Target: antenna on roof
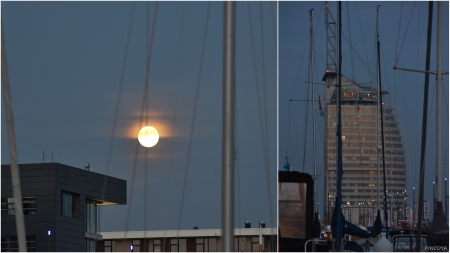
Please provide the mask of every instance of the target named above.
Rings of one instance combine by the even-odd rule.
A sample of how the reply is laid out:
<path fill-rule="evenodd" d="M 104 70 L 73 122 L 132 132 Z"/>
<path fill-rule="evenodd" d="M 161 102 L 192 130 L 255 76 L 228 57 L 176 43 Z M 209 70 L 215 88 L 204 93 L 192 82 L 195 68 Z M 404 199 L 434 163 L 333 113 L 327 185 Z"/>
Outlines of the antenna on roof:
<path fill-rule="evenodd" d="M 86 166 L 85 164 L 85 169 L 89 171 L 92 171 L 90 170 L 90 166 L 89 162 Z"/>
<path fill-rule="evenodd" d="M 52 164 L 53 162 L 53 152 L 51 156 L 45 156 L 44 151 L 43 152 L 43 164 L 45 162 L 44 159 L 47 158 L 51 158 L 52 160 Z"/>

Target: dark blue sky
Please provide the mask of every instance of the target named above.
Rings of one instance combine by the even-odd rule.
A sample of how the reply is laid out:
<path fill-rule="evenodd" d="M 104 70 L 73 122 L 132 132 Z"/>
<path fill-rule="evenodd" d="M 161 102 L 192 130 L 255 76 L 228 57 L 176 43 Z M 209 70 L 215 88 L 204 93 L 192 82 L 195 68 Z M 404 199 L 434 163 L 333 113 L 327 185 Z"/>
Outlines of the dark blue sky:
<path fill-rule="evenodd" d="M 376 9 L 379 4 L 379 25 L 381 45 L 381 71 L 383 89 L 388 91 L 402 127 L 402 133 L 405 150 L 408 174 L 408 192 L 412 192 L 413 185 L 418 190 L 421 135 L 424 75 L 410 72 L 392 71 L 397 54 L 399 67 L 424 70 L 428 7 L 428 2 L 362 2 L 342 2 L 343 42 L 343 74 L 361 83 L 368 82 L 376 83 L 376 79 L 365 66 L 370 66 L 370 71 L 376 73 L 375 63 L 376 41 L 375 33 L 376 25 Z M 324 17 L 324 2 L 280 2 L 279 7 L 279 161 L 279 168 L 283 169 L 284 155 L 288 150 L 294 170 L 302 170 L 302 160 L 304 148 L 303 140 L 305 128 L 304 123 L 306 116 L 304 102 L 292 102 L 289 109 L 289 99 L 306 99 L 308 75 L 309 39 L 310 18 L 309 10 L 314 8 L 315 50 L 316 68 L 315 81 L 321 80 L 326 68 L 326 47 Z M 431 75 L 429 93 L 428 134 L 426 159 L 425 200 L 432 201 L 432 183 L 435 179 L 436 151 L 436 84 L 435 77 Z M 448 105 L 449 98 L 448 75 L 443 77 L 444 95 L 442 113 L 443 113 L 442 152 L 443 177 L 448 177 L 449 144 Z M 443 47 L 442 70 L 448 72 L 449 66 L 448 33 L 449 29 L 448 2 L 443 2 Z M 309 109 L 308 129 L 306 151 L 305 172 L 313 174 L 312 147 L 312 117 L 310 104 Z M 435 4 L 431 54 L 431 70 L 436 70 L 436 40 L 437 4 Z M 317 136 L 318 158 L 323 157 L 323 120 L 319 115 Z M 320 193 L 323 189 L 323 159 L 318 159 L 318 165 L 320 178 L 319 187 Z M 337 2 L 330 2 L 329 7 L 335 19 L 337 19 Z M 323 86 L 316 85 L 316 94 L 323 96 Z M 352 38 L 353 56 L 350 52 L 350 44 L 344 37 Z M 323 203 L 322 193 L 318 202 Z M 416 202 L 418 199 L 418 193 L 416 189 Z M 408 202 L 412 205 L 412 197 Z"/>
<path fill-rule="evenodd" d="M 12 96 L 19 163 L 42 163 L 42 150 L 47 155 L 54 153 L 54 161 L 81 168 L 88 162 L 94 172 L 107 173 L 106 167 L 121 73 L 132 6 L 132 2 L 2 2 L 2 16 Z M 189 139 L 208 2 L 161 2 L 158 9 L 149 82 L 149 124 L 155 126 L 161 134 L 159 144 L 149 149 L 148 178 L 144 173 L 144 148 L 140 145 L 135 184 L 131 185 L 133 164 L 139 124 L 146 65 L 147 2 L 136 2 L 117 126 L 108 175 L 128 180 L 128 192 L 134 186 L 133 202 L 130 215 L 129 230 L 177 229 Z M 276 226 L 277 103 L 276 20 L 277 9 L 275 2 L 250 2 L 260 102 L 261 106 L 259 110 L 253 59 L 247 2 L 237 2 L 236 7 L 236 156 L 236 203 L 235 226 L 242 227 L 247 219 L 253 223 L 264 220 L 269 228 Z M 182 219 L 181 229 L 220 227 L 221 193 L 222 63 L 223 3 L 214 1 L 211 5 L 192 146 Z M 127 206 L 102 207 L 101 231 L 121 231 L 125 229 Z M 269 171 L 266 175 L 261 127 L 260 109 L 264 115 L 264 102 L 267 106 Z M 2 110 L 2 164 L 9 164 L 5 119 Z M 144 224 L 144 192 L 147 184 L 147 224 Z M 154 2 L 150 2 L 150 20 L 153 19 Z M 263 20 L 263 39 L 261 35 L 260 13 Z M 266 86 L 266 98 L 264 101 L 263 82 Z M 268 182 L 271 186 L 269 198 Z M 269 206 L 273 215 L 271 220 Z"/>

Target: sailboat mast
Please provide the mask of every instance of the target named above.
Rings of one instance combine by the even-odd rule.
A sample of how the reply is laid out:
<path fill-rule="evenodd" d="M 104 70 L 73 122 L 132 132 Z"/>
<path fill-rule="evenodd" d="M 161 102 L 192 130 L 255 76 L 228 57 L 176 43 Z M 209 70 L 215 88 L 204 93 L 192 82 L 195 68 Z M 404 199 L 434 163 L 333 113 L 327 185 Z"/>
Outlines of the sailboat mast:
<path fill-rule="evenodd" d="M 377 191 L 376 195 L 377 203 L 377 210 L 379 210 L 380 206 L 379 196 L 380 184 L 380 153 L 381 149 L 379 143 L 379 136 L 380 132 L 379 127 L 380 118 L 379 115 L 381 102 L 380 97 L 381 99 L 380 76 L 379 56 L 379 52 L 378 50 L 377 59 L 377 122 L 377 133 L 376 137 L 377 141 L 377 148 L 376 146 L 377 154 L 377 186 L 376 191 Z M 377 9 L 376 26 L 377 46 L 379 45 L 379 6 L 381 5 L 378 5 Z M 379 46 L 378 49 L 379 51 Z"/>
<path fill-rule="evenodd" d="M 316 156 L 316 130 L 315 109 L 315 91 L 314 86 L 315 88 L 314 79 L 314 45 L 313 28 L 313 24 L 312 13 L 313 9 L 311 9 L 310 12 L 310 36 L 311 58 L 311 69 L 312 91 L 312 107 L 313 129 L 313 156 L 314 178 L 314 202 L 315 200 L 314 209 L 314 213 L 318 212 L 317 185 L 317 177 Z"/>
<path fill-rule="evenodd" d="M 223 121 L 222 146 L 222 209 L 222 252 L 230 252 L 234 251 L 234 175 L 234 108 L 235 86 L 235 1 L 224 2 L 224 41 L 223 56 L 224 60 L 223 69 L 223 113 L 222 117 Z"/>
<path fill-rule="evenodd" d="M 382 144 L 381 148 L 382 154 L 383 176 L 383 188 L 384 196 L 383 200 L 384 204 L 384 217 L 386 229 L 386 235 L 388 231 L 388 223 L 387 208 L 386 185 L 386 181 L 385 148 L 384 142 L 383 115 L 383 105 L 381 93 L 381 82 L 380 59 L 380 44 L 378 24 L 379 10 L 379 4 L 377 10 L 377 71 L 378 75 L 377 80 L 378 78 L 378 101 L 379 101 L 378 105 L 380 109 L 381 132 L 381 140 Z M 378 179 L 377 200 L 379 198 L 380 179 L 378 175 Z M 379 211 L 379 200 L 377 206 Z"/>
<path fill-rule="evenodd" d="M 441 114 L 442 94 L 442 65 L 441 67 L 442 59 L 442 52 L 441 54 L 442 48 L 442 2 L 438 1 L 438 13 L 437 36 L 437 112 L 436 110 L 437 115 L 436 120 L 437 124 L 436 135 L 436 148 L 437 152 L 436 161 L 436 175 L 437 197 L 437 201 L 442 203 L 442 174 L 441 159 L 442 155 L 441 148 L 442 139 L 441 134 L 441 118 L 442 112 Z"/>
<path fill-rule="evenodd" d="M 336 204 L 335 206 L 337 219 L 336 240 L 336 251 L 341 251 L 341 246 L 343 234 L 342 235 L 343 229 L 341 229 L 344 225 L 344 221 L 341 214 L 342 210 L 342 176 L 343 172 L 342 159 L 342 133 L 341 106 L 342 66 L 342 59 L 341 46 L 342 42 L 341 37 L 341 29 L 342 25 L 341 18 L 341 0 L 338 3 L 338 53 L 337 76 L 338 80 L 337 103 L 337 171 L 336 194 Z"/>
<path fill-rule="evenodd" d="M 424 96 L 423 105 L 422 128 L 421 148 L 420 165 L 419 191 L 419 198 L 418 213 L 421 214 L 423 213 L 423 200 L 424 186 L 425 156 L 426 146 L 427 124 L 428 101 L 429 79 L 429 73 L 425 73 Z M 427 35 L 426 54 L 425 71 L 430 71 L 430 60 L 431 42 L 432 26 L 433 6 L 433 2 L 429 1 L 428 20 Z M 418 222 L 416 238 L 416 248 L 419 249 L 421 248 L 422 223 L 422 215 L 418 215 Z"/>

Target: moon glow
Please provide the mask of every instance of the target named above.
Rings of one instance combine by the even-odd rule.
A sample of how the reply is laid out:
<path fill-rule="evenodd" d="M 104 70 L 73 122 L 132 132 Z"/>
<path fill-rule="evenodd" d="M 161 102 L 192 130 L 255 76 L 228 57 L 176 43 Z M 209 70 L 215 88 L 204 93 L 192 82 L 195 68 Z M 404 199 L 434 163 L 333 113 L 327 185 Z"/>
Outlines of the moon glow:
<path fill-rule="evenodd" d="M 139 131 L 138 135 L 138 139 L 141 145 L 145 147 L 152 147 L 156 145 L 159 139 L 159 134 L 157 130 L 153 127 L 149 126 L 145 126 Z"/>

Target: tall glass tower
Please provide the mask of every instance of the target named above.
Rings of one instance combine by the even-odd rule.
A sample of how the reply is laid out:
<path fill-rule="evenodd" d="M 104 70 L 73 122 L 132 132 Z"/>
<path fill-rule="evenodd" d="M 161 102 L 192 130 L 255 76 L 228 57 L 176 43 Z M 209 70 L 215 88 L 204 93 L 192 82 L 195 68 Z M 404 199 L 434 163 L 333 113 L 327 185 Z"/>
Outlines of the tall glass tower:
<path fill-rule="evenodd" d="M 383 176 L 381 142 L 381 125 L 379 113 L 377 106 L 377 90 L 367 86 L 360 85 L 342 75 L 341 113 L 342 119 L 342 158 L 343 164 L 342 199 L 342 209 L 346 220 L 358 225 L 373 225 L 377 212 L 377 195 L 378 195 L 381 218 L 384 224 Z M 406 163 L 399 123 L 394 112 L 394 108 L 386 103 L 382 105 L 383 111 L 386 173 L 387 209 L 389 222 L 406 219 L 404 210 L 406 194 Z M 331 215 L 334 209 L 336 192 L 337 120 L 336 104 L 337 98 L 337 72 L 327 71 L 322 80 L 326 82 L 324 101 L 325 105 L 324 130 L 325 149 L 324 156 L 324 196 L 326 200 L 323 221 L 330 225 Z M 388 92 L 382 91 L 383 100 L 387 101 Z"/>

